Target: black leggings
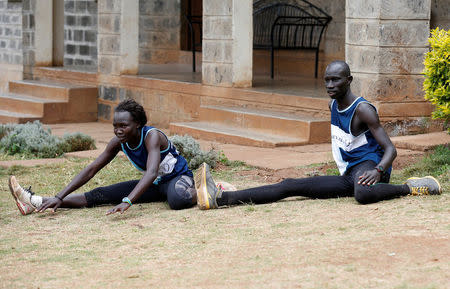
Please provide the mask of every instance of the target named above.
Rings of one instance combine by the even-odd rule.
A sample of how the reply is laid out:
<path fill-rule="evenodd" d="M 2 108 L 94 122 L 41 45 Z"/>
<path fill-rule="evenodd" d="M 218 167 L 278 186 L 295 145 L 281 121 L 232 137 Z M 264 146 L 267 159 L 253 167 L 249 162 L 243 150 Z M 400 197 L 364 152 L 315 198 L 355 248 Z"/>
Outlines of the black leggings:
<path fill-rule="evenodd" d="M 196 204 L 196 193 L 193 178 L 185 175 L 180 175 L 164 183 L 156 185 L 151 185 L 134 203 L 140 203 L 164 201 L 167 200 L 170 208 L 175 210 L 189 208 Z M 89 207 L 105 204 L 117 204 L 121 202 L 124 197 L 128 196 L 140 180 L 133 180 L 114 184 L 109 186 L 96 188 L 91 191 L 84 193 Z"/>
<path fill-rule="evenodd" d="M 362 185 L 358 184 L 359 178 L 365 171 L 374 169 L 376 165 L 373 161 L 365 161 L 353 167 L 342 176 L 320 176 L 307 178 L 295 179 L 290 178 L 282 181 L 280 183 L 236 191 L 224 191 L 221 197 L 217 199 L 218 206 L 245 203 L 253 203 L 258 204 L 274 202 L 288 197 L 297 196 L 301 196 L 319 199 L 354 196 L 357 201 L 362 204 L 372 203 L 409 194 L 409 189 L 407 185 L 392 185 L 388 184 L 390 176 L 388 173 L 383 174 L 380 182 L 372 186 Z"/>

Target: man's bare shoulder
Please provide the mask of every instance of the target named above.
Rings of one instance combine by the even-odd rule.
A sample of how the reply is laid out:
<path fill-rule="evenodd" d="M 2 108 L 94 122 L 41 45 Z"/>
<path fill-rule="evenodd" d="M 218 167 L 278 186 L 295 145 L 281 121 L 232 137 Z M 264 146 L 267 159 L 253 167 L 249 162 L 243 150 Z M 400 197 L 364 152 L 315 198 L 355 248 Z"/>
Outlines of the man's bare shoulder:
<path fill-rule="evenodd" d="M 374 106 L 371 104 L 367 102 L 361 102 L 357 107 L 355 113 L 359 120 L 360 120 L 365 123 L 369 124 L 370 123 L 379 122 L 378 114 Z"/>

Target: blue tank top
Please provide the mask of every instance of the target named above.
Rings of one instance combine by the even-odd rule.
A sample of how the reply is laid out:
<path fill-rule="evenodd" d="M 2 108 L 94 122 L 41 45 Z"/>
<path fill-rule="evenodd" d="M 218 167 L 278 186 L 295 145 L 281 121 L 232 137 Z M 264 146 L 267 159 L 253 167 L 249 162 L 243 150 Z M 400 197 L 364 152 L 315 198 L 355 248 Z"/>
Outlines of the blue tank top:
<path fill-rule="evenodd" d="M 383 156 L 384 152 L 373 136 L 369 129 L 355 137 L 351 131 L 351 125 L 354 113 L 359 104 L 363 102 L 368 103 L 376 109 L 373 105 L 363 98 L 359 97 L 347 108 L 343 110 L 339 110 L 336 100 L 332 100 L 331 111 L 331 139 L 333 156 L 341 175 L 344 175 L 347 170 L 356 165 L 364 161 L 371 160 L 378 164 Z"/>
<path fill-rule="evenodd" d="M 193 176 L 191 171 L 189 170 L 187 162 L 184 157 L 180 155 L 172 143 L 162 131 L 154 127 L 148 126 L 144 126 L 141 130 L 141 137 L 139 145 L 133 149 L 126 143 L 121 145 L 122 150 L 133 165 L 140 171 L 146 171 L 146 165 L 148 157 L 148 152 L 144 142 L 144 140 L 150 131 L 155 130 L 159 131 L 167 138 L 168 144 L 167 149 L 160 151 L 161 157 L 158 171 L 158 175 L 153 184 L 157 184 L 165 182 L 179 175 L 184 175 Z"/>

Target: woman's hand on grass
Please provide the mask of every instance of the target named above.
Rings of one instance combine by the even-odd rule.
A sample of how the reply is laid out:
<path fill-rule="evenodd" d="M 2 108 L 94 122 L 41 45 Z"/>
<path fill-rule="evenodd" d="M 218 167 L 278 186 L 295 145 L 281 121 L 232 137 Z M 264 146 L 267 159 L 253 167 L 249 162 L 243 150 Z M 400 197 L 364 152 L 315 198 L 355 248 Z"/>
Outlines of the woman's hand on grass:
<path fill-rule="evenodd" d="M 123 202 L 110 209 L 111 210 L 107 210 L 109 211 L 105 214 L 108 215 L 113 214 L 117 212 L 123 213 L 131 206 L 127 203 Z"/>
<path fill-rule="evenodd" d="M 50 198 L 45 198 L 43 202 L 39 208 L 38 207 L 37 212 L 43 212 L 47 209 L 51 208 L 54 213 L 58 207 L 59 208 L 61 206 L 62 202 L 63 201 L 58 198 L 54 197 Z"/>

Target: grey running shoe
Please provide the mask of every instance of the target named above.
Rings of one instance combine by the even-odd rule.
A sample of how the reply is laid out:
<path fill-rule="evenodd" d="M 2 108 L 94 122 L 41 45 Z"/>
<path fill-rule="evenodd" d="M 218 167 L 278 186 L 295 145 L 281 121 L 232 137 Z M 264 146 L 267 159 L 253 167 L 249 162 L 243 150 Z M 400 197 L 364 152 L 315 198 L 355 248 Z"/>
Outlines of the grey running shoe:
<path fill-rule="evenodd" d="M 15 200 L 17 206 L 22 215 L 26 215 L 31 213 L 35 211 L 36 207 L 31 203 L 31 197 L 35 194 L 31 191 L 31 187 L 28 189 L 23 189 L 19 184 L 14 176 L 10 176 L 9 181 L 9 188 L 11 193 Z"/>
<path fill-rule="evenodd" d="M 427 177 L 420 178 L 414 177 L 407 179 L 405 183 L 409 186 L 411 195 L 435 195 L 440 194 L 442 193 L 442 189 L 439 183 L 434 177 L 430 176 L 425 176 Z"/>
<path fill-rule="evenodd" d="M 203 210 L 219 208 L 217 204 L 216 199 L 221 196 L 222 192 L 215 184 L 213 179 L 209 170 L 209 166 L 204 162 L 196 172 L 195 177 L 195 185 L 197 192 L 197 204 L 199 208 Z"/>

